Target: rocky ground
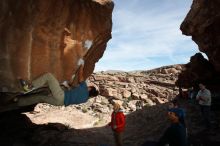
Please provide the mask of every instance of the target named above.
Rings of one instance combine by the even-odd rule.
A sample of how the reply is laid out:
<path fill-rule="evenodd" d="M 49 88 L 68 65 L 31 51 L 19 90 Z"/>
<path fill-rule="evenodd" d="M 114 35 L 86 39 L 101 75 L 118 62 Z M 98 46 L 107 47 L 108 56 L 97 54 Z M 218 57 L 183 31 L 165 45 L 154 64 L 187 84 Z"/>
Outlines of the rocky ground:
<path fill-rule="evenodd" d="M 163 132 L 169 124 L 169 123 L 166 117 L 166 111 L 169 101 L 178 94 L 178 90 L 174 84 L 178 75 L 182 69 L 181 65 L 175 65 L 160 68 L 148 71 L 124 72 L 103 72 L 95 73 L 89 78 L 89 82 L 99 87 L 101 95 L 93 99 L 91 99 L 86 103 L 79 105 L 72 105 L 67 107 L 61 106 L 54 106 L 42 103 L 35 106 L 26 107 L 23 109 L 1 113 L 0 124 L 1 131 L 0 138 L 0 145 L 25 146 L 33 145 L 48 146 L 113 146 L 114 142 L 111 130 L 106 124 L 110 121 L 110 115 L 112 111 L 112 106 L 108 103 L 109 96 L 114 96 L 116 102 L 120 103 L 126 115 L 126 129 L 124 135 L 124 142 L 126 146 L 140 146 L 146 141 L 156 141 L 161 136 Z M 218 127 L 219 115 L 216 111 L 212 113 L 212 121 L 213 125 L 211 130 L 204 129 L 202 124 L 198 105 L 194 103 L 190 102 L 186 99 L 180 99 L 181 106 L 186 110 L 186 121 L 190 143 L 194 146 L 219 145 L 220 132 Z M 136 104 L 141 102 L 141 106 Z"/>

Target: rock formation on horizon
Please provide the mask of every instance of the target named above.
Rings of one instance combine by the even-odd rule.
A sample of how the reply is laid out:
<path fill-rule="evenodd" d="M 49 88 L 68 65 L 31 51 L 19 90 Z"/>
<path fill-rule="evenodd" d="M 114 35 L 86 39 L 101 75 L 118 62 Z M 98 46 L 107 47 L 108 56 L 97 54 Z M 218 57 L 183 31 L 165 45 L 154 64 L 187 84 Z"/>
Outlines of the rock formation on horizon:
<path fill-rule="evenodd" d="M 52 72 L 60 81 L 65 80 L 69 80 L 77 69 L 77 62 L 79 58 L 86 55 L 87 60 L 85 64 L 85 70 L 84 75 L 87 77 L 93 72 L 95 64 L 102 56 L 106 47 L 107 42 L 111 38 L 112 20 L 112 12 L 114 5 L 111 0 L 37 0 L 33 1 L 27 0 L 18 1 L 14 0 L 2 0 L 0 3 L 0 60 L 0 91 L 14 91 L 18 90 L 17 78 L 22 78 L 30 80 L 46 72 Z M 86 54 L 88 49 L 92 49 L 89 54 Z"/>

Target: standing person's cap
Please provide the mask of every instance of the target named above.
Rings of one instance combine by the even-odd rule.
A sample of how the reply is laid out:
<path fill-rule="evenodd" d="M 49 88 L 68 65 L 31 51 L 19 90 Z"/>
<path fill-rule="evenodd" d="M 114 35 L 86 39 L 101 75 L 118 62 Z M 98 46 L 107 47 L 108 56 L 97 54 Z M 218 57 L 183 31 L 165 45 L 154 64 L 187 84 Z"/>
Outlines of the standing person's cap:
<path fill-rule="evenodd" d="M 167 110 L 169 111 L 167 112 L 172 112 L 176 114 L 176 116 L 180 119 L 184 117 L 184 113 L 183 110 L 182 110 L 179 108 L 172 108 Z"/>

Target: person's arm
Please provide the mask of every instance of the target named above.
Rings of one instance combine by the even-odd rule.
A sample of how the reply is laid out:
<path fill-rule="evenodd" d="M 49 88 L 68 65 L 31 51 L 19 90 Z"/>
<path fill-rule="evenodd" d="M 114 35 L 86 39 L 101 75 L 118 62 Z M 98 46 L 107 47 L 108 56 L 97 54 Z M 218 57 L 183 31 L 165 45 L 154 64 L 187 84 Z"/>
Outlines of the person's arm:
<path fill-rule="evenodd" d="M 207 90 L 203 93 L 202 97 L 200 94 L 199 99 L 200 100 L 201 100 L 205 102 L 210 100 L 211 96 L 211 94 L 209 90 Z"/>
<path fill-rule="evenodd" d="M 207 97 L 203 96 L 201 96 L 200 95 L 199 100 L 206 101 L 208 100 Z"/>
<path fill-rule="evenodd" d="M 78 79 L 77 84 L 78 84 L 83 81 L 84 81 L 83 71 L 84 69 L 84 61 L 81 57 L 78 61 L 77 65 L 78 67 L 76 71 L 76 74 L 78 74 Z M 75 74 L 73 74 L 71 78 L 70 84 L 68 84 L 72 87 L 73 87 L 75 76 Z"/>
<path fill-rule="evenodd" d="M 196 100 L 199 100 L 200 98 L 200 91 L 199 91 L 196 97 Z"/>
<path fill-rule="evenodd" d="M 84 81 L 83 71 L 84 67 L 84 65 L 81 65 L 79 69 L 78 78 L 78 83 L 82 83 L 80 82 Z"/>
<path fill-rule="evenodd" d="M 84 65 L 80 65 L 79 69 L 78 70 L 78 79 L 77 84 L 79 84 L 83 81 L 84 81 L 83 71 L 84 67 Z M 73 87 L 74 81 L 73 77 L 69 85 L 71 87 Z"/>

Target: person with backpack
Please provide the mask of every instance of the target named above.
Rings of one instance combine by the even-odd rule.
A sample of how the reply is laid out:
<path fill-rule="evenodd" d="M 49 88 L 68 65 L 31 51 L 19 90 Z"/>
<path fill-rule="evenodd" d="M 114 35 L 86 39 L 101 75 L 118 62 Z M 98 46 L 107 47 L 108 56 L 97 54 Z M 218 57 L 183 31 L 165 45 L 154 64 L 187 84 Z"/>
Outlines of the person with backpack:
<path fill-rule="evenodd" d="M 124 115 L 122 110 L 120 109 L 120 105 L 118 103 L 114 102 L 113 105 L 113 111 L 111 117 L 111 121 L 108 125 L 109 127 L 110 125 L 113 132 L 115 140 L 116 146 L 122 146 L 123 144 L 122 137 L 125 127 L 125 115 Z"/>

